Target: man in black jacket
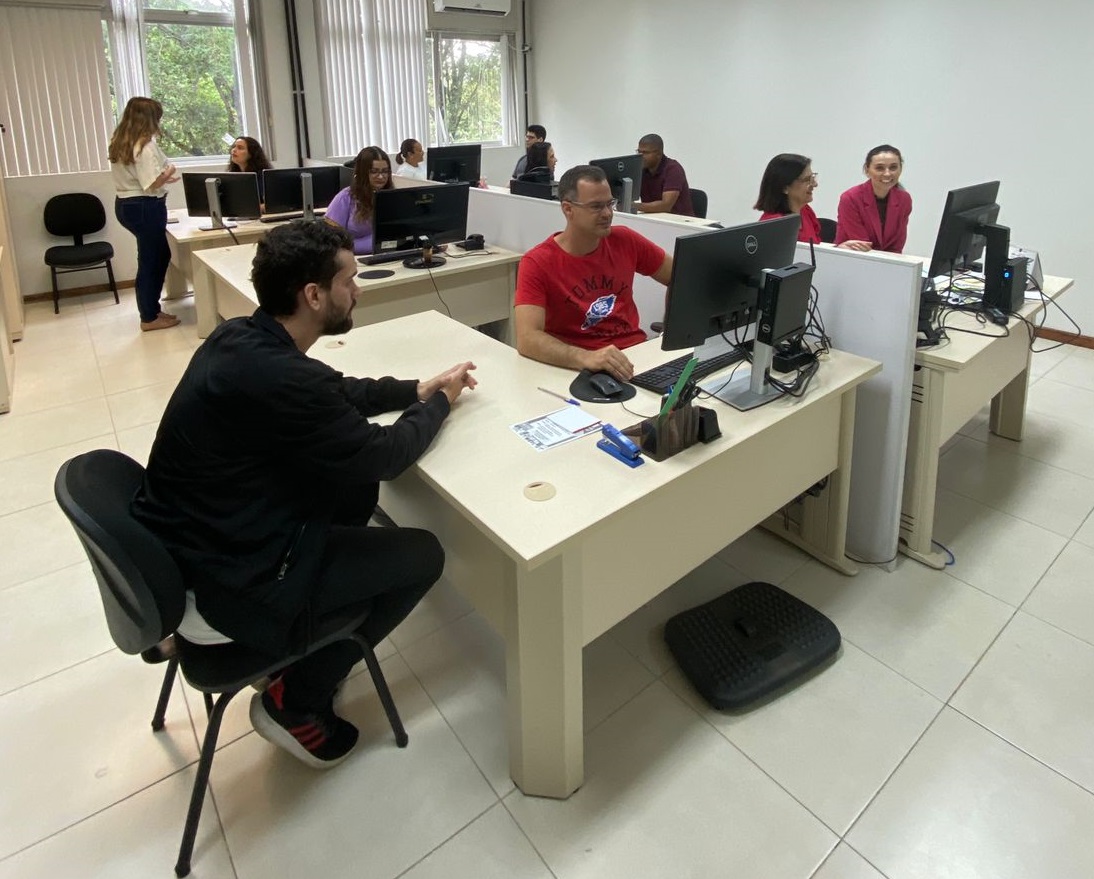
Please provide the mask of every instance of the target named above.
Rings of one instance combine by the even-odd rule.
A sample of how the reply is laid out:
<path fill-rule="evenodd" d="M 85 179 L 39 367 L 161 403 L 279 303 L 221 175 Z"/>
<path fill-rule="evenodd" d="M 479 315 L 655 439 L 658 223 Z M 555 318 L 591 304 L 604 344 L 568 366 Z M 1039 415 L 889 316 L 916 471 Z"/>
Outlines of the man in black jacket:
<path fill-rule="evenodd" d="M 272 230 L 258 245 L 251 276 L 260 305 L 251 317 L 225 321 L 197 350 L 165 410 L 150 456 L 145 482 L 134 501 L 134 514 L 159 535 L 178 562 L 204 621 L 228 638 L 277 656 L 308 641 L 311 620 L 340 608 L 370 602 L 371 611 L 362 633 L 374 646 L 402 621 L 443 572 L 444 553 L 433 534 L 415 529 L 366 527 L 378 500 L 378 481 L 396 477 L 426 451 L 462 390 L 474 388 L 473 363 L 464 362 L 427 381 L 349 378 L 305 354 L 322 335 L 348 332 L 358 291 L 352 243 L 344 231 L 324 222 L 298 221 Z M 258 733 L 313 766 L 331 766 L 346 757 L 356 742 L 358 730 L 333 712 L 333 692 L 361 655 L 353 641 L 329 646 L 296 663 L 251 702 L 251 718 Z M 398 420 L 386 427 L 370 423 L 369 416 L 404 409 Z"/>

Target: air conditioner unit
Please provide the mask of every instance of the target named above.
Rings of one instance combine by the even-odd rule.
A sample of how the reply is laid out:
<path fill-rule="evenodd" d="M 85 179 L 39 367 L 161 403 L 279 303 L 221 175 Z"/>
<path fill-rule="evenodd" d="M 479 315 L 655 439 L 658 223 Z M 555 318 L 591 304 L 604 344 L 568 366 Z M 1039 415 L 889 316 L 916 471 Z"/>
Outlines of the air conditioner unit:
<path fill-rule="evenodd" d="M 501 16 L 507 15 L 511 8 L 511 0 L 433 0 L 434 10 L 438 12 L 465 13 Z"/>

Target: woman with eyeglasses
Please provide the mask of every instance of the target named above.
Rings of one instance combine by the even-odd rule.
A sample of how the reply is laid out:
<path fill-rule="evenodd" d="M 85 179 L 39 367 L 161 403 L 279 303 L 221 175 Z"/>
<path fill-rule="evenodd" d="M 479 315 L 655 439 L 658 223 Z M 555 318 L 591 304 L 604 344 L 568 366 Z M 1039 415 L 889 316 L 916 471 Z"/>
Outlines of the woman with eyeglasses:
<path fill-rule="evenodd" d="M 795 213 L 802 218 L 797 240 L 804 242 L 821 243 L 821 227 L 816 214 L 810 205 L 818 180 L 811 166 L 811 158 L 798 154 L 779 154 L 770 160 L 762 177 L 759 194 L 753 209 L 762 211 L 761 220 L 773 219 Z M 857 250 L 853 245 L 867 243 L 859 241 L 847 241 L 839 246 Z"/>
<path fill-rule="evenodd" d="M 868 152 L 862 169 L 868 180 L 847 190 L 841 195 L 838 206 L 836 244 L 858 250 L 879 250 L 901 254 L 906 241 L 909 217 L 912 210 L 912 197 L 899 183 L 904 161 L 898 148 L 883 143 Z"/>
<path fill-rule="evenodd" d="M 353 180 L 350 186 L 340 191 L 331 202 L 325 214 L 327 220 L 345 228 L 353 239 L 355 254 L 364 255 L 373 253 L 373 229 L 372 222 L 375 191 L 393 188 L 391 177 L 391 162 L 386 153 L 379 147 L 371 146 L 361 150 L 355 159 Z"/>

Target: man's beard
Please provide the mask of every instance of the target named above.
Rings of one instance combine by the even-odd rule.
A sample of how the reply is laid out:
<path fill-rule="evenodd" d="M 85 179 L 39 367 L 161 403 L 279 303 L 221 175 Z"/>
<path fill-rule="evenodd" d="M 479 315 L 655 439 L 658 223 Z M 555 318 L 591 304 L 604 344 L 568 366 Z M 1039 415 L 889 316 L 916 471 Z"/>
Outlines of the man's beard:
<path fill-rule="evenodd" d="M 352 308 L 343 314 L 328 313 L 325 317 L 322 334 L 325 335 L 340 335 L 349 332 L 353 327 Z"/>

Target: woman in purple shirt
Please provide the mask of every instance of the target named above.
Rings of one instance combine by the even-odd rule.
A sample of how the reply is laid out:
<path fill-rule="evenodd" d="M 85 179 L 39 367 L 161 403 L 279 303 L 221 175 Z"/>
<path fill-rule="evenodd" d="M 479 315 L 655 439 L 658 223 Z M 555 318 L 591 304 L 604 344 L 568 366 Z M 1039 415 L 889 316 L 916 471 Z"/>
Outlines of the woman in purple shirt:
<path fill-rule="evenodd" d="M 340 191 L 331 202 L 325 214 L 326 219 L 343 227 L 353 239 L 354 253 L 360 256 L 373 253 L 373 228 L 372 224 L 374 193 L 378 190 L 392 188 L 390 159 L 380 147 L 370 146 L 361 150 L 355 160 L 353 181 L 350 186 Z"/>

